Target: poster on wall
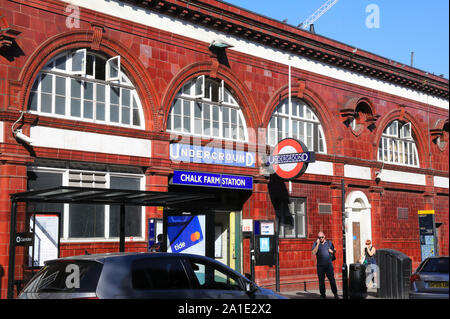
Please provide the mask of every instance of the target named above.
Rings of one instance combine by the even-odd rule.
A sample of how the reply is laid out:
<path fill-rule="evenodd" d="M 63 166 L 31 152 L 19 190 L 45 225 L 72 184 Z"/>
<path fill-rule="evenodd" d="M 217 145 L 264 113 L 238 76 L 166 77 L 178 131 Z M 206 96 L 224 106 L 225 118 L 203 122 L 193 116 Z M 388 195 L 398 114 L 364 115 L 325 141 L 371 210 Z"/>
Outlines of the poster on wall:
<path fill-rule="evenodd" d="M 205 215 L 197 215 L 193 216 L 189 215 L 190 216 L 167 216 L 167 234 L 168 240 L 167 251 L 177 253 L 185 253 L 201 255 L 205 256 Z"/>
<path fill-rule="evenodd" d="M 30 231 L 34 233 L 34 245 L 29 247 L 29 265 L 35 267 L 40 267 L 44 266 L 44 262 L 48 260 L 59 258 L 59 214 L 41 214 L 37 213 L 30 218 Z"/>

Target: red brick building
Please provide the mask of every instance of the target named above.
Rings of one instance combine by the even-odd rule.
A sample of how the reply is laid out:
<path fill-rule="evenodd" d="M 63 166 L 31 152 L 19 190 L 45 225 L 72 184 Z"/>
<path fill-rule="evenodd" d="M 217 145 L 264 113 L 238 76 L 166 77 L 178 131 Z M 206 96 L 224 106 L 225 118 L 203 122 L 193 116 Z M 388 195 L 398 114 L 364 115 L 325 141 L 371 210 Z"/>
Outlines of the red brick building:
<path fill-rule="evenodd" d="M 448 80 L 343 44 L 219 1 L 211 0 L 181 1 L 174 0 L 112 1 L 0 0 L 0 297 L 6 298 L 10 234 L 11 194 L 35 189 L 64 186 L 214 193 L 219 201 L 207 207 L 197 207 L 191 211 L 206 229 L 204 253 L 218 259 L 243 273 L 250 271 L 249 240 L 242 237 L 241 226 L 244 219 L 275 221 L 279 211 L 289 216 L 280 227 L 280 272 L 282 290 L 307 281 L 316 282 L 315 262 L 310 249 L 318 232 L 322 230 L 341 252 L 342 238 L 341 179 L 345 185 L 347 263 L 354 263 L 365 239 L 372 239 L 376 248 L 392 248 L 410 256 L 414 268 L 421 260 L 418 219 L 418 210 L 434 210 L 439 254 L 448 255 L 448 189 L 449 167 Z M 17 232 L 25 232 L 30 227 L 29 216 L 34 212 L 57 212 L 61 213 L 60 234 L 60 257 L 118 250 L 117 207 L 70 204 L 18 204 Z M 301 140 L 317 157 L 302 176 L 290 181 L 273 181 L 262 162 L 278 142 L 287 136 Z M 149 219 L 163 219 L 163 207 L 132 208 L 127 214 L 127 251 L 147 251 L 149 239 Z M 175 183 L 175 171 L 251 177 L 251 190 L 223 189 Z M 275 283 L 275 267 L 256 266 L 256 282 L 273 288 Z M 23 279 L 28 271 L 28 250 L 18 246 L 14 277 Z M 342 252 L 338 254 L 336 265 L 342 265 Z M 28 136 L 32 143 L 25 141 L 18 133 Z"/>

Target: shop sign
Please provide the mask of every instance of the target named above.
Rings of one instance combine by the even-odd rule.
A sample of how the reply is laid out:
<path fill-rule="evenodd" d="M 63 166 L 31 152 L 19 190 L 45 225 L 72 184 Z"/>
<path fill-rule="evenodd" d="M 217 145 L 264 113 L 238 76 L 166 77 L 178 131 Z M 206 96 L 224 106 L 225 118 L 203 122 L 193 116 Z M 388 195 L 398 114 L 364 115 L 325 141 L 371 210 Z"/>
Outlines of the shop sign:
<path fill-rule="evenodd" d="M 271 166 L 275 174 L 284 179 L 288 180 L 293 179 L 303 174 L 307 170 L 308 163 L 315 162 L 315 152 L 309 152 L 306 146 L 300 141 L 291 138 L 287 138 L 280 141 L 275 147 L 271 156 L 268 156 L 266 162 L 266 166 Z"/>
<path fill-rule="evenodd" d="M 206 173 L 197 172 L 181 171 L 175 171 L 172 180 L 172 184 L 180 185 L 197 186 L 212 187 L 227 188 L 236 189 L 253 190 L 253 177 L 220 174 Z"/>
<path fill-rule="evenodd" d="M 174 162 L 180 162 L 199 163 L 206 164 L 225 165 L 251 168 L 255 167 L 256 158 L 254 152 L 248 152 L 235 150 L 223 149 L 215 147 L 192 145 L 177 143 L 172 143 L 170 146 L 170 159 Z"/>

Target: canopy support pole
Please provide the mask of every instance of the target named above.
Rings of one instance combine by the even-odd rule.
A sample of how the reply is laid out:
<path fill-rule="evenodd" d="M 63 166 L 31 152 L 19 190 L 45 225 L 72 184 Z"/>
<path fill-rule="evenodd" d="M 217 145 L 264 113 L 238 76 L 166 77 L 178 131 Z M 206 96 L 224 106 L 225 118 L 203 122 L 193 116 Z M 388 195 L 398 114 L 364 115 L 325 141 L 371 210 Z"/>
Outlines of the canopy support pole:
<path fill-rule="evenodd" d="M 126 205 L 122 204 L 120 206 L 120 214 L 119 233 L 120 239 L 119 248 L 119 252 L 124 252 L 125 250 L 125 206 Z"/>

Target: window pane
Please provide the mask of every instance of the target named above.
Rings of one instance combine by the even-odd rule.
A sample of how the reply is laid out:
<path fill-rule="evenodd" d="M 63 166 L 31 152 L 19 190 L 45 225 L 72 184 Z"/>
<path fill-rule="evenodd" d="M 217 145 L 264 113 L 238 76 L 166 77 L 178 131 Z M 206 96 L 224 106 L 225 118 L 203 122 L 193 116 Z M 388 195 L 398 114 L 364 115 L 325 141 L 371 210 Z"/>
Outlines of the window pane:
<path fill-rule="evenodd" d="M 57 59 L 56 60 L 55 68 L 61 70 L 66 70 L 66 57 L 65 55 Z"/>
<path fill-rule="evenodd" d="M 93 103 L 94 102 L 85 100 L 84 103 L 84 107 L 83 112 L 84 118 L 94 119 L 93 118 Z"/>
<path fill-rule="evenodd" d="M 120 88 L 114 87 L 110 87 L 110 100 L 111 104 L 114 104 L 119 105 L 119 102 Z"/>
<path fill-rule="evenodd" d="M 119 123 L 119 96 L 120 88 L 114 87 L 110 87 L 110 104 L 111 102 L 110 109 L 110 121 L 112 122 Z"/>
<path fill-rule="evenodd" d="M 140 116 L 138 106 L 136 102 L 135 97 L 133 97 L 133 125 L 139 126 L 140 124 Z"/>
<path fill-rule="evenodd" d="M 197 103 L 194 103 L 194 133 L 197 134 L 201 135 L 202 133 L 202 105 L 203 104 L 195 102 Z"/>
<path fill-rule="evenodd" d="M 219 107 L 217 106 L 213 106 L 213 115 L 212 113 L 213 121 L 213 136 L 220 137 L 220 131 L 219 114 Z"/>
<path fill-rule="evenodd" d="M 95 57 L 91 55 L 87 55 L 86 73 L 87 75 L 94 76 L 94 63 Z"/>
<path fill-rule="evenodd" d="M 31 92 L 30 94 L 28 106 L 28 109 L 33 111 L 37 111 L 38 99 L 38 94 L 34 92 Z"/>
<path fill-rule="evenodd" d="M 41 87 L 41 92 L 52 93 L 52 75 L 46 74 L 42 74 Z"/>
<path fill-rule="evenodd" d="M 56 172 L 43 172 L 27 171 L 28 179 L 27 178 L 28 185 L 27 190 L 31 191 L 41 189 L 55 188 L 56 187 L 62 186 L 63 181 L 63 177 L 62 173 Z M 64 204 L 58 203 L 39 202 L 37 203 L 33 203 L 28 207 L 34 207 L 34 212 L 57 212 L 61 213 L 60 225 L 63 225 L 63 220 Z M 62 236 L 62 230 L 61 233 Z"/>
<path fill-rule="evenodd" d="M 119 107 L 118 105 L 114 105 L 112 104 L 110 108 L 110 121 L 113 122 L 118 123 L 119 121 Z"/>
<path fill-rule="evenodd" d="M 122 107 L 122 123 L 125 124 L 130 124 L 130 108 L 128 107 Z"/>
<path fill-rule="evenodd" d="M 212 135 L 211 134 L 211 132 L 210 109 L 211 106 L 208 104 L 203 104 L 203 108 L 204 114 L 203 113 L 204 119 L 204 131 L 203 133 L 208 136 Z"/>
<path fill-rule="evenodd" d="M 71 116 L 80 117 L 81 115 L 81 108 L 80 101 L 81 100 L 72 98 L 71 101 Z"/>
<path fill-rule="evenodd" d="M 97 102 L 96 105 L 96 119 L 101 121 L 105 121 L 105 104 L 103 103 Z"/>
<path fill-rule="evenodd" d="M 224 107 L 222 113 L 223 137 L 225 138 L 229 138 L 231 137 L 231 133 L 229 120 L 230 116 L 229 115 L 230 109 Z"/>
<path fill-rule="evenodd" d="M 232 273 L 227 271 L 224 269 L 217 268 L 217 266 L 201 261 L 194 260 L 190 262 L 194 271 L 195 277 L 197 279 L 197 283 L 196 287 L 202 289 L 225 290 L 242 290 L 242 288 L 239 284 L 238 277 Z"/>
<path fill-rule="evenodd" d="M 182 128 L 181 123 L 181 116 L 175 115 L 174 118 L 174 131 L 176 131 L 180 132 Z"/>
<path fill-rule="evenodd" d="M 85 51 L 76 51 L 72 56 L 72 71 L 76 72 L 80 72 L 83 71 L 84 67 L 84 63 Z"/>
<path fill-rule="evenodd" d="M 41 93 L 41 112 L 51 113 L 52 111 L 52 95 L 50 94 Z"/>
<path fill-rule="evenodd" d="M 122 89 L 122 106 L 130 106 L 130 90 L 126 89 Z"/>
<path fill-rule="evenodd" d="M 57 96 L 55 96 L 55 112 L 56 114 L 65 115 L 65 97 Z"/>
<path fill-rule="evenodd" d="M 179 259 L 173 258 L 151 258 L 147 259 L 136 260 L 132 264 L 132 284 L 134 289 L 139 290 L 149 290 L 156 289 L 154 290 L 181 289 L 190 289 L 189 280 Z"/>
<path fill-rule="evenodd" d="M 101 84 L 96 84 L 96 100 L 102 102 L 106 101 L 105 100 L 105 86 Z"/>
<path fill-rule="evenodd" d="M 92 102 L 93 98 L 93 83 L 89 82 L 85 82 L 84 85 L 84 99 L 91 100 Z"/>
<path fill-rule="evenodd" d="M 71 204 L 70 203 L 69 214 L 69 237 L 76 238 L 99 237 L 104 237 L 104 232 L 105 228 L 104 221 L 104 206 L 102 205 Z"/>
<path fill-rule="evenodd" d="M 81 98 L 81 82 L 74 79 L 71 79 L 71 97 Z"/>
<path fill-rule="evenodd" d="M 66 79 L 62 77 L 56 76 L 55 79 L 55 93 L 58 95 L 65 95 L 66 93 Z"/>
<path fill-rule="evenodd" d="M 132 236 L 141 236 L 141 226 L 142 218 L 141 214 L 142 210 L 140 206 L 125 206 L 125 236 L 129 237 Z M 124 177 L 115 176 L 111 176 L 110 181 L 110 189 L 117 189 L 140 190 L 140 178 Z M 110 208 L 110 237 L 118 237 L 120 229 L 119 230 L 120 222 L 120 206 L 116 205 L 112 205 Z"/>

